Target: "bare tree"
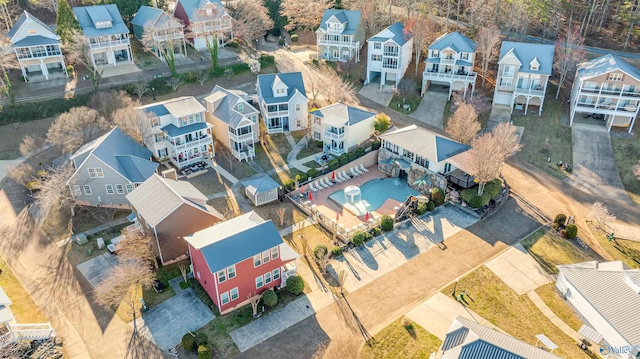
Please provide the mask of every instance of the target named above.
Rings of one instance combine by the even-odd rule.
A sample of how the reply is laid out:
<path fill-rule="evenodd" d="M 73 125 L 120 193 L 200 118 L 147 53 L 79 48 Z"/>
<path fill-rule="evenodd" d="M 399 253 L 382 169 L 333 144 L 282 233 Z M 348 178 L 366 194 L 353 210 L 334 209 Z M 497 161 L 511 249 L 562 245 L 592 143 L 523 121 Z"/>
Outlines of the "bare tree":
<path fill-rule="evenodd" d="M 20 150 L 21 155 L 27 157 L 33 153 L 41 146 L 43 142 L 42 138 L 36 135 L 26 135 L 23 139 L 19 147 L 19 152 Z"/>
<path fill-rule="evenodd" d="M 580 34 L 580 29 L 576 28 L 573 29 L 569 28 L 560 36 L 556 42 L 555 61 L 555 65 L 559 73 L 558 88 L 555 98 L 558 98 L 563 84 L 570 72 L 574 70 L 578 64 L 586 59 L 586 53 L 583 44 L 584 40 Z"/>
<path fill-rule="evenodd" d="M 261 36 L 268 30 L 274 27 L 273 21 L 268 15 L 268 10 L 266 9 L 261 1 L 243 0 L 239 0 L 235 5 L 232 11 L 232 15 L 234 27 L 235 36 L 242 38 L 248 43 L 251 44 Z"/>
<path fill-rule="evenodd" d="M 68 163 L 59 167 L 49 167 L 44 169 L 46 176 L 46 180 L 41 181 L 38 185 L 38 191 L 34 193 L 34 198 L 39 206 L 47 213 L 50 208 L 55 205 L 61 208 L 71 208 L 73 201 L 67 184 L 74 171 L 73 167 Z"/>
<path fill-rule="evenodd" d="M 262 297 L 262 294 L 258 294 L 254 293 L 253 294 L 249 294 L 247 297 L 249 300 L 252 306 L 253 316 L 255 318 L 257 318 L 258 314 L 258 305 Z"/>
<path fill-rule="evenodd" d="M 45 9 L 53 13 L 57 13 L 58 5 L 58 0 L 29 0 L 29 4 L 39 9 Z"/>
<path fill-rule="evenodd" d="M 215 152 L 217 155 L 221 155 L 226 161 L 229 165 L 229 170 L 233 171 L 233 167 L 235 163 L 236 159 L 231 149 L 226 146 L 219 141 L 215 141 L 214 145 L 215 147 Z"/>
<path fill-rule="evenodd" d="M 598 226 L 598 228 L 606 232 L 607 223 L 614 222 L 616 218 L 611 212 L 610 214 L 608 208 L 601 202 L 597 201 L 593 203 L 590 215 L 596 222 Z"/>
<path fill-rule="evenodd" d="M 323 274 L 326 273 L 326 268 L 328 264 L 329 260 L 329 254 L 325 247 L 319 247 L 315 256 L 315 259 Z"/>
<path fill-rule="evenodd" d="M 491 131 L 496 140 L 496 143 L 499 147 L 503 161 L 510 157 L 519 151 L 523 147 L 519 142 L 519 135 L 515 126 L 507 122 L 502 122 Z"/>
<path fill-rule="evenodd" d="M 346 281 L 346 279 L 348 276 L 348 272 L 344 269 L 343 269 L 338 272 L 338 274 L 337 278 L 340 288 L 340 293 L 343 294 L 343 288 Z"/>
<path fill-rule="evenodd" d="M 185 261 L 181 261 L 178 265 L 180 271 L 183 278 L 183 280 L 186 284 L 187 281 L 188 265 L 189 264 Z"/>
<path fill-rule="evenodd" d="M 285 26 L 285 30 L 290 31 L 294 29 L 314 30 L 319 27 L 324 11 L 327 6 L 325 0 L 283 0 L 280 7 L 280 15 L 287 18 L 289 22 Z"/>
<path fill-rule="evenodd" d="M 144 234 L 137 228 L 129 230 L 126 229 L 121 232 L 126 236 L 125 240 L 119 243 L 119 248 L 118 255 L 121 261 L 140 260 L 146 263 L 152 263 L 157 270 L 159 266 L 151 244 L 152 238 L 148 234 Z"/>
<path fill-rule="evenodd" d="M 184 38 L 182 35 L 182 21 L 170 15 L 166 15 L 171 18 L 159 23 L 155 23 L 150 20 L 144 27 L 144 33 L 141 42 L 147 51 L 151 52 L 160 57 L 166 62 L 171 72 L 172 76 L 176 76 L 175 51 L 176 46 L 180 47 L 180 52 L 182 52 Z M 193 23 L 197 24 L 200 19 L 195 19 Z M 197 12 L 197 17 L 204 12 Z"/>
<path fill-rule="evenodd" d="M 464 103 L 467 103 L 472 105 L 478 115 L 482 114 L 491 110 L 491 104 L 488 99 L 486 95 L 481 91 L 474 94 L 473 98 L 470 96 L 464 96 L 464 94 L 458 91 L 455 91 L 452 96 L 452 102 L 451 111 L 455 112 L 460 105 Z"/>
<path fill-rule="evenodd" d="M 481 196 L 484 190 L 485 185 L 499 176 L 503 160 L 501 159 L 500 147 L 496 142 L 496 140 L 492 133 L 485 133 L 485 134 L 477 138 L 472 141 L 472 149 L 469 151 L 472 158 L 472 174 L 478 182 L 478 196 Z"/>
<path fill-rule="evenodd" d="M 10 31 L 12 25 L 15 19 L 19 14 L 21 10 L 20 4 L 15 0 L 0 0 L 0 16 L 4 21 L 6 28 L 6 32 Z"/>
<path fill-rule="evenodd" d="M 415 80 L 410 78 L 403 78 L 399 83 L 395 91 L 396 95 L 402 98 L 404 105 L 407 97 L 413 97 L 417 96 L 417 88 Z"/>
<path fill-rule="evenodd" d="M 133 100 L 127 92 L 120 90 L 118 91 L 112 90 L 110 91 L 100 91 L 93 94 L 89 101 L 88 107 L 89 107 L 98 111 L 99 115 L 108 120 L 111 121 L 115 112 L 120 109 L 131 108 L 140 106 L 139 102 Z"/>
<path fill-rule="evenodd" d="M 433 41 L 438 33 L 436 22 L 428 16 L 425 4 L 420 4 L 420 8 L 414 15 L 408 19 L 407 24 L 403 30 L 406 39 L 413 38 L 415 57 L 415 74 L 417 77 L 418 74 L 420 59 L 428 44 Z"/>
<path fill-rule="evenodd" d="M 147 145 L 151 143 L 154 135 L 153 125 L 154 119 L 152 115 L 144 111 L 130 107 L 119 109 L 113 114 L 113 118 L 116 125 L 126 133 L 138 142 L 144 145 Z"/>
<path fill-rule="evenodd" d="M 357 62 L 356 64 L 355 58 L 352 58 L 347 61 L 341 61 L 337 62 L 337 67 L 340 72 L 341 73 L 345 74 L 347 78 L 351 78 L 351 71 L 353 71 L 357 66 Z"/>
<path fill-rule="evenodd" d="M 280 225 L 281 227 L 284 226 L 284 221 L 286 210 L 286 208 L 285 207 L 281 207 L 276 210 L 276 212 L 280 221 Z"/>
<path fill-rule="evenodd" d="M 320 79 L 322 83 L 323 94 L 329 103 L 333 103 L 340 102 L 349 105 L 356 105 L 360 103 L 356 97 L 357 91 L 353 85 L 349 82 L 344 81 L 334 70 L 327 67 L 323 67 Z"/>
<path fill-rule="evenodd" d="M 7 173 L 8 177 L 12 179 L 16 182 L 24 186 L 31 191 L 36 188 L 29 184 L 35 181 L 35 171 L 33 167 L 27 163 L 23 162 L 14 167 L 7 168 Z"/>
<path fill-rule="evenodd" d="M 141 338 L 139 334 L 136 321 L 139 301 L 139 289 L 150 289 L 154 283 L 154 276 L 149 266 L 145 261 L 138 259 L 131 259 L 126 261 L 122 261 L 112 269 L 109 275 L 105 277 L 95 290 L 95 294 L 96 302 L 100 305 L 107 308 L 114 308 L 118 306 L 122 303 L 127 305 L 133 320 L 133 333 L 130 340 L 125 358 L 143 358 L 148 357 L 147 353 L 140 353 L 142 345 L 140 345 Z"/>
<path fill-rule="evenodd" d="M 72 108 L 67 112 L 60 114 L 48 130 L 47 135 L 47 142 L 61 147 L 65 153 L 74 151 L 83 145 L 97 138 L 109 129 L 109 122 L 95 110 L 84 106 Z"/>
<path fill-rule="evenodd" d="M 112 222 L 114 220 L 117 209 L 112 208 L 100 207 L 93 207 L 87 206 L 83 209 L 88 212 L 91 216 L 93 218 L 100 223 L 104 224 Z"/>
<path fill-rule="evenodd" d="M 367 37 L 372 36 L 379 32 L 387 26 L 392 24 L 393 20 L 389 14 L 382 11 L 380 4 L 376 1 L 361 1 L 356 8 L 361 10 L 362 12 L 361 18 L 366 30 Z"/>
<path fill-rule="evenodd" d="M 147 93 L 149 89 L 149 87 L 146 83 L 142 82 L 138 82 L 134 84 L 134 92 L 138 98 L 139 102 L 141 100 L 145 93 Z"/>
<path fill-rule="evenodd" d="M 71 41 L 65 44 L 64 52 L 69 62 L 77 67 L 79 65 L 85 67 L 88 71 L 95 92 L 98 90 L 103 73 L 103 70 L 97 67 L 93 59 L 90 46 L 82 33 L 76 31 L 71 37 Z"/>
<path fill-rule="evenodd" d="M 171 87 L 173 91 L 176 91 L 183 83 L 181 78 L 175 77 L 171 77 L 167 82 L 167 84 Z"/>
<path fill-rule="evenodd" d="M 481 53 L 482 86 L 484 89 L 487 71 L 490 64 L 496 59 L 499 45 L 502 36 L 500 30 L 495 26 L 481 27 L 476 38 L 477 46 L 477 51 Z"/>
<path fill-rule="evenodd" d="M 19 68 L 16 55 L 11 51 L 0 51 L 0 94 L 6 97 L 12 107 L 14 106 L 15 102 L 15 92 L 9 76 L 11 70 Z M 1 39 L 3 43 L 9 43 L 8 39 L 5 37 Z"/>
<path fill-rule="evenodd" d="M 445 131 L 452 139 L 464 144 L 469 144 L 477 135 L 481 129 L 481 125 L 478 119 L 478 115 L 472 105 L 467 103 L 464 103 L 459 106 L 453 115 L 448 119 Z"/>

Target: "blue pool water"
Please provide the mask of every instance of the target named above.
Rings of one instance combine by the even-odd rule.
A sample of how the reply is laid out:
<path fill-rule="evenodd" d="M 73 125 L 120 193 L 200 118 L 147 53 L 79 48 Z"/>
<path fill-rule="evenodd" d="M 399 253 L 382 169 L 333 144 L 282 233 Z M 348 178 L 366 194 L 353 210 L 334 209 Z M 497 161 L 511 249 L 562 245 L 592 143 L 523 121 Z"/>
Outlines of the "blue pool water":
<path fill-rule="evenodd" d="M 345 197 L 343 190 L 336 191 L 328 197 L 356 215 L 364 215 L 368 212 L 376 211 L 387 199 L 393 199 L 403 203 L 409 195 L 418 196 L 419 192 L 409 187 L 405 179 L 380 178 L 365 183 L 360 186 L 361 194 L 361 201 L 356 201 L 356 203 L 350 203 L 351 199 Z"/>

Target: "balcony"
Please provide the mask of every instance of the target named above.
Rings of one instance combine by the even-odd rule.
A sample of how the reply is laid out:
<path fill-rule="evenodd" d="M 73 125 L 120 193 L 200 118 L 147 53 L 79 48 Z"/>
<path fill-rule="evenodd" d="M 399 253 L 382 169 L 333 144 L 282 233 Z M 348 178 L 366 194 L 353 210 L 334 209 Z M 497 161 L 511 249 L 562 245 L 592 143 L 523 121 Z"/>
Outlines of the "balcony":
<path fill-rule="evenodd" d="M 40 51 L 36 52 L 32 51 L 29 51 L 29 53 L 23 52 L 25 53 L 17 53 L 17 58 L 21 60 L 23 59 L 42 58 L 48 57 L 61 56 L 62 54 L 63 53 L 59 50 L 53 50 L 51 51 Z"/>
<path fill-rule="evenodd" d="M 283 110 L 281 111 L 267 111 L 266 113 L 266 117 L 269 118 L 278 117 L 289 116 L 289 111 L 287 110 Z"/>
<path fill-rule="evenodd" d="M 108 48 L 125 45 L 129 45 L 129 40 L 130 39 L 127 38 L 123 39 L 113 39 L 105 41 L 91 42 L 89 43 L 90 47 L 92 50 L 99 49 Z"/>
<path fill-rule="evenodd" d="M 618 106 L 617 103 L 609 102 L 576 102 L 576 111 L 581 112 L 593 112 L 601 114 L 613 115 L 628 116 L 633 116 L 637 112 L 638 108 L 636 104 L 627 104 Z"/>
<path fill-rule="evenodd" d="M 446 72 L 428 71 L 423 71 L 423 80 L 441 81 L 445 81 L 450 82 L 459 81 L 467 83 L 472 83 L 476 81 L 477 73 L 475 72 L 452 72 L 444 73 Z"/>
<path fill-rule="evenodd" d="M 324 132 L 323 139 L 325 141 L 329 140 L 343 141 L 345 136 L 344 131 L 343 133 L 339 133 L 336 131 L 335 131 L 328 130 Z"/>
<path fill-rule="evenodd" d="M 240 142 L 253 141 L 254 139 L 254 133 L 250 132 L 246 134 L 237 135 L 230 131 L 229 134 L 229 138 L 234 141 L 236 142 Z"/>
<path fill-rule="evenodd" d="M 545 94 L 541 86 L 535 86 L 532 88 L 524 88 L 516 87 L 514 91 L 516 95 L 520 95 L 533 96 L 544 97 Z"/>
<path fill-rule="evenodd" d="M 383 63 L 383 64 L 382 68 L 387 69 L 397 69 L 399 68 L 397 63 Z"/>
<path fill-rule="evenodd" d="M 202 161 L 208 157 L 208 153 L 199 153 L 199 154 L 186 157 L 187 156 L 184 156 L 180 158 L 175 157 L 171 157 L 171 162 L 173 162 L 178 168 L 182 169 L 185 167 Z"/>
<path fill-rule="evenodd" d="M 384 51 L 383 56 L 389 57 L 393 57 L 397 58 L 399 56 L 399 52 L 397 51 Z"/>
<path fill-rule="evenodd" d="M 635 98 L 640 97 L 640 91 L 631 91 L 627 90 L 623 91 L 620 89 L 610 90 L 608 89 L 604 89 L 600 87 L 590 88 L 586 88 L 582 87 L 580 92 L 585 94 L 599 94 L 599 95 L 612 97 Z"/>
<path fill-rule="evenodd" d="M 253 146 L 247 146 L 242 150 L 238 151 L 236 150 L 232 150 L 232 152 L 235 158 L 236 158 L 240 161 L 244 160 L 246 161 L 250 158 L 251 158 L 255 157 L 255 151 Z"/>
<path fill-rule="evenodd" d="M 456 61 L 456 59 L 454 58 L 448 58 L 444 57 L 446 58 L 440 58 L 440 64 L 445 65 L 454 65 Z"/>
<path fill-rule="evenodd" d="M 175 33 L 163 34 L 159 34 L 155 33 L 154 38 L 156 41 L 164 41 L 177 39 L 181 40 L 184 38 L 184 34 L 181 32 L 177 32 Z"/>
<path fill-rule="evenodd" d="M 200 146 L 204 144 L 208 144 L 212 142 L 210 135 L 205 135 L 198 137 L 196 137 L 190 141 L 177 141 L 172 138 L 167 137 L 166 141 L 171 148 L 178 152 L 183 151 L 190 148 Z"/>

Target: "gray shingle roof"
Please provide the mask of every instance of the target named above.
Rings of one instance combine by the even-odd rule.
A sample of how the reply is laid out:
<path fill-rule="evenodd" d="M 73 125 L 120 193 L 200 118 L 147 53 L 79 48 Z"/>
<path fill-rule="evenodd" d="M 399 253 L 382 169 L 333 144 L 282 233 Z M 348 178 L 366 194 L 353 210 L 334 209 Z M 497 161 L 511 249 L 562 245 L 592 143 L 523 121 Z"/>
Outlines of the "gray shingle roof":
<path fill-rule="evenodd" d="M 411 125 L 400 129 L 382 134 L 380 138 L 390 142 L 432 161 L 440 162 L 466 151 L 470 149 L 470 147 L 439 135 L 435 133 L 415 125 Z"/>
<path fill-rule="evenodd" d="M 404 26 L 401 22 L 396 22 L 372 37 L 367 40 L 368 41 L 384 42 L 391 39 L 395 42 L 400 46 L 402 46 L 408 41 L 412 38 L 412 36 L 408 37 L 404 34 Z M 389 31 L 393 36 L 388 36 L 385 32 Z"/>
<path fill-rule="evenodd" d="M 640 269 L 624 269 L 622 262 L 616 262 L 598 263 L 594 261 L 567 265 L 558 266 L 561 275 L 565 277 L 591 305 L 607 321 L 632 345 L 640 344 L 640 294 L 632 289 L 630 285 L 624 281 L 626 274 L 640 287 Z M 586 319 L 591 320 L 587 315 Z"/>
<path fill-rule="evenodd" d="M 28 36 L 19 41 L 12 44 L 12 47 L 16 48 L 17 47 L 26 47 L 31 46 L 44 45 L 59 44 L 60 40 L 37 35 L 34 36 Z"/>
<path fill-rule="evenodd" d="M 185 240 L 195 248 L 201 251 L 210 270 L 213 273 L 247 259 L 269 249 L 283 244 L 282 238 L 271 220 L 266 221 L 253 211 L 184 237 Z"/>
<path fill-rule="evenodd" d="M 482 325 L 472 320 L 458 316 L 453 322 L 446 336 L 441 348 L 444 353 L 440 359 L 483 359 L 487 358 L 496 359 L 558 359 L 560 358 L 544 350 Z"/>
<path fill-rule="evenodd" d="M 177 0 L 176 7 L 178 3 L 181 4 L 185 12 L 190 20 L 194 20 L 195 11 L 204 7 L 207 3 L 211 3 L 218 6 L 224 10 L 224 6 L 222 4 L 220 0 Z M 221 13 L 222 16 L 225 13 Z"/>
<path fill-rule="evenodd" d="M 340 103 L 335 103 L 313 111 L 311 114 L 322 118 L 322 123 L 337 127 L 348 126 L 353 125 L 375 116 L 375 113 L 367 111 Z"/>
<path fill-rule="evenodd" d="M 129 30 L 125 24 L 117 7 L 115 4 L 109 4 L 105 5 L 99 5 L 80 7 L 73 7 L 73 10 L 85 36 L 86 37 L 92 37 L 119 34 L 128 34 Z M 94 23 L 99 21 L 112 21 L 112 27 L 96 29 Z"/>
<path fill-rule="evenodd" d="M 518 72 L 535 73 L 551 75 L 553 66 L 555 46 L 551 44 L 541 44 L 504 41 L 501 48 L 499 60 L 502 60 L 504 56 L 512 52 L 522 64 Z M 530 65 L 534 57 L 540 65 L 538 71 L 531 70 Z"/>
<path fill-rule="evenodd" d="M 640 81 L 640 70 L 613 54 L 609 54 L 596 58 L 578 65 L 578 74 L 581 79 L 586 79 L 590 78 L 611 72 L 622 71 Z"/>
<path fill-rule="evenodd" d="M 44 23 L 36 17 L 24 10 L 21 15 L 11 28 L 6 34 L 10 41 L 12 37 L 13 37 L 22 26 L 31 21 L 40 26 L 46 31 L 51 32 L 49 33 L 57 38 L 58 37 L 50 26 Z"/>
<path fill-rule="evenodd" d="M 276 182 L 268 175 L 263 176 L 255 179 L 252 179 L 241 182 L 244 187 L 254 196 L 258 193 L 266 192 L 281 187 L 281 185 Z"/>
<path fill-rule="evenodd" d="M 436 50 L 441 51 L 448 47 L 452 47 L 456 52 L 476 52 L 477 45 L 474 41 L 458 32 L 450 32 L 439 37 L 427 47 L 430 50 Z"/>
<path fill-rule="evenodd" d="M 158 164 L 149 160 L 152 156 L 151 151 L 137 142 L 125 133 L 118 127 L 114 127 L 111 131 L 95 140 L 85 145 L 75 152 L 70 158 L 78 165 L 77 172 L 88 156 L 92 155 L 106 164 L 132 182 L 142 182 L 154 173 Z"/>
<path fill-rule="evenodd" d="M 307 97 L 302 75 L 301 72 L 291 72 L 287 73 L 270 74 L 258 75 L 258 89 L 259 93 L 266 103 L 277 103 L 286 102 L 295 94 L 296 90 L 302 94 L 305 98 Z M 272 86 L 277 76 L 288 88 L 287 95 L 283 97 L 274 97 L 273 95 Z"/>
<path fill-rule="evenodd" d="M 216 85 L 209 96 L 205 97 L 205 101 L 211 102 L 214 106 L 214 116 L 235 129 L 245 117 L 245 116 L 258 115 L 259 111 L 235 93 L 224 88 L 218 85 Z M 243 104 L 243 111 L 239 112 L 236 106 L 239 102 Z"/>
<path fill-rule="evenodd" d="M 320 24 L 319 29 L 327 30 L 326 21 L 330 19 L 334 15 L 341 23 L 348 22 L 341 34 L 349 35 L 354 34 L 360 22 L 361 14 L 362 12 L 359 10 L 345 10 L 327 9 L 324 13 L 323 17 Z"/>

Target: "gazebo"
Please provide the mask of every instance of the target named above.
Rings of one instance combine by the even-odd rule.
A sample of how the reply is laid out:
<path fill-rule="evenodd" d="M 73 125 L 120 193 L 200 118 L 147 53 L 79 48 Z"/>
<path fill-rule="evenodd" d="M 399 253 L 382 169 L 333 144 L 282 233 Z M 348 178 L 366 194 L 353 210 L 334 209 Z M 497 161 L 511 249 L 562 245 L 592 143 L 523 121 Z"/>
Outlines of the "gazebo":
<path fill-rule="evenodd" d="M 278 192 L 281 186 L 270 177 L 266 175 L 255 179 L 244 181 L 241 183 L 245 188 L 245 192 L 248 198 L 252 201 L 255 206 L 259 206 L 265 204 L 278 200 Z"/>

